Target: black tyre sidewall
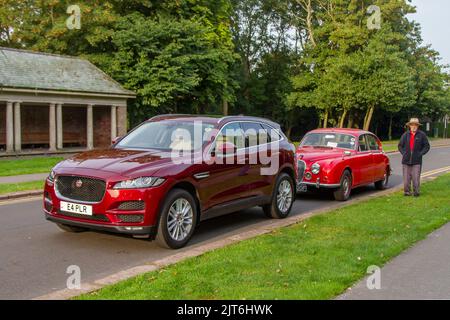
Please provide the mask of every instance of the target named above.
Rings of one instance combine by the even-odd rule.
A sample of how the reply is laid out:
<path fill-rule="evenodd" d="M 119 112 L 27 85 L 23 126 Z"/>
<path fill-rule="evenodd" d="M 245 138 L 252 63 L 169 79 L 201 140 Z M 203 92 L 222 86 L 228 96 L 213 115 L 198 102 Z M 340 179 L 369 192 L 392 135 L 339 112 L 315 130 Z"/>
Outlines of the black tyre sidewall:
<path fill-rule="evenodd" d="M 293 180 L 289 175 L 285 173 L 281 173 L 278 177 L 276 182 L 274 188 L 272 196 L 272 201 L 270 205 L 270 212 L 264 212 L 269 216 L 273 218 L 280 219 L 282 219 L 288 217 L 292 209 L 293 204 L 295 200 L 295 189 Z M 282 181 L 283 181 L 286 180 L 290 183 L 292 192 L 292 198 L 290 206 L 286 213 L 281 212 L 278 207 L 277 202 L 277 195 L 278 189 Z M 268 207 L 266 210 L 269 209 Z"/>
<path fill-rule="evenodd" d="M 162 207 L 160 216 L 159 218 L 156 239 L 159 245 L 168 248 L 174 249 L 178 249 L 184 247 L 189 241 L 194 233 L 197 222 L 197 209 L 196 202 L 193 196 L 188 192 L 182 189 L 175 189 L 170 191 L 166 198 Z M 183 241 L 179 241 L 172 239 L 168 232 L 167 225 L 167 218 L 169 210 L 172 205 L 176 200 L 182 198 L 186 199 L 190 204 L 194 212 L 193 217 L 193 224 L 190 232 L 187 237 Z"/>
<path fill-rule="evenodd" d="M 345 170 L 341 176 L 340 185 L 339 189 L 335 191 L 334 195 L 335 195 L 336 200 L 341 201 L 346 201 L 350 198 L 351 194 L 352 184 L 352 177 L 349 171 L 347 170 Z M 343 184 L 346 178 L 350 179 L 349 180 L 349 189 L 348 195 L 345 194 L 345 190 L 344 189 Z"/>
<path fill-rule="evenodd" d="M 389 179 L 390 177 L 388 171 L 388 169 L 386 169 L 386 178 L 382 180 L 375 182 L 375 185 L 376 189 L 381 190 L 383 190 L 387 189 L 389 183 Z"/>

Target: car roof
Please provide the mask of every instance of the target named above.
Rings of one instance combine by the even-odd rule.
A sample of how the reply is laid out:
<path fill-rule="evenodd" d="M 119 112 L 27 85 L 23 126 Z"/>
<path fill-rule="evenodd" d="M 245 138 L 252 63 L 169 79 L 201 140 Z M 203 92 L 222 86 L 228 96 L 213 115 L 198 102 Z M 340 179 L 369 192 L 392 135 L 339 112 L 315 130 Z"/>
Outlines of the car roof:
<path fill-rule="evenodd" d="M 246 116 L 225 116 L 203 115 L 179 114 L 164 114 L 160 115 L 150 118 L 148 121 L 174 120 L 187 121 L 191 121 L 195 120 L 213 124 L 220 126 L 230 122 L 241 121 L 251 121 L 262 122 L 270 125 L 275 128 L 280 128 L 279 124 L 267 119 L 258 117 Z"/>
<path fill-rule="evenodd" d="M 366 130 L 350 128 L 321 128 L 310 131 L 309 133 L 334 133 L 351 134 L 357 136 L 359 136 L 365 134 L 369 134 L 374 135 L 374 134 Z"/>

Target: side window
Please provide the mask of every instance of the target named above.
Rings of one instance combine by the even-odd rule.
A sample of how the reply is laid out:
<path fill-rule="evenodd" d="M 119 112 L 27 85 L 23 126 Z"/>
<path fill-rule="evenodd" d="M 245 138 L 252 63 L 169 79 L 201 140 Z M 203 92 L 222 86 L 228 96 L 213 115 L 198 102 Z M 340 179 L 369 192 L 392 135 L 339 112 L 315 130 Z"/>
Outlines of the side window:
<path fill-rule="evenodd" d="M 253 122 L 242 122 L 241 124 L 244 132 L 245 138 L 245 147 L 250 147 L 257 146 L 260 142 L 261 141 L 263 143 L 267 143 L 267 141 L 263 141 L 259 139 L 259 135 L 260 137 L 262 130 L 263 132 L 263 128 L 260 124 Z"/>
<path fill-rule="evenodd" d="M 366 138 L 366 135 L 361 135 L 359 138 L 359 151 L 362 152 L 369 151 L 369 149 Z"/>
<path fill-rule="evenodd" d="M 274 141 L 278 141 L 282 139 L 282 138 L 276 129 L 273 128 L 268 125 L 264 124 L 262 124 L 263 128 L 267 131 L 268 137 L 268 143 Z"/>
<path fill-rule="evenodd" d="M 216 139 L 216 150 L 220 148 L 222 144 L 229 142 L 229 143 L 233 143 L 237 148 L 237 149 L 244 148 L 245 144 L 245 141 L 242 129 L 239 123 L 230 123 L 232 124 L 225 125 Z"/>
<path fill-rule="evenodd" d="M 378 151 L 379 150 L 379 146 L 375 137 L 371 135 L 367 135 L 367 138 L 369 145 L 370 150 L 374 151 Z"/>

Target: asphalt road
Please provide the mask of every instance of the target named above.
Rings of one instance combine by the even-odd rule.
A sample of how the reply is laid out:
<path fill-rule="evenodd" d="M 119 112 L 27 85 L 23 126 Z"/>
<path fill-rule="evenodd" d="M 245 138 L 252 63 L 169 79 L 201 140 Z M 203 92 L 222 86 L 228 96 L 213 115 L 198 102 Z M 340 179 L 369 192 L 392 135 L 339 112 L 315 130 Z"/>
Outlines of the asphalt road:
<path fill-rule="evenodd" d="M 89 232 L 78 234 L 63 233 L 52 223 L 46 221 L 41 209 L 41 200 L 36 198 L 5 203 L 0 203 L 0 299 L 29 299 L 65 288 L 68 275 L 66 271 L 69 265 L 78 265 L 81 269 L 81 282 L 91 282 L 124 269 L 140 265 L 171 255 L 174 251 L 160 248 L 154 243 L 147 240 L 139 240 L 123 236 L 103 233 Z M 251 225 L 264 223 L 266 219 L 259 208 L 255 208 L 205 222 L 201 224 L 190 243 L 190 247 L 206 242 L 242 232 Z M 301 215 L 311 210 L 325 207 L 334 202 L 330 194 L 309 194 L 298 196 L 293 208 L 292 214 Z M 425 159 L 424 172 L 444 167 L 450 166 L 450 147 L 432 149 Z M 401 184 L 400 154 L 390 154 L 393 170 L 390 186 Z M 352 197 L 363 197 L 377 191 L 370 186 L 355 190 Z"/>

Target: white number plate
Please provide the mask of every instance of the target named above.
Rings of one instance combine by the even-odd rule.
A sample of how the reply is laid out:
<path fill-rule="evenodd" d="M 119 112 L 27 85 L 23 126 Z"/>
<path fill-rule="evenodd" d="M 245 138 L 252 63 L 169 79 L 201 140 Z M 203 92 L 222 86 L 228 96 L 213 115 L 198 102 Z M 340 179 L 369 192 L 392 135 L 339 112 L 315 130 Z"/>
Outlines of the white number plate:
<path fill-rule="evenodd" d="M 80 204 L 72 203 L 61 201 L 60 204 L 60 210 L 63 211 L 80 214 L 92 216 L 92 206 L 88 205 L 84 205 Z"/>

